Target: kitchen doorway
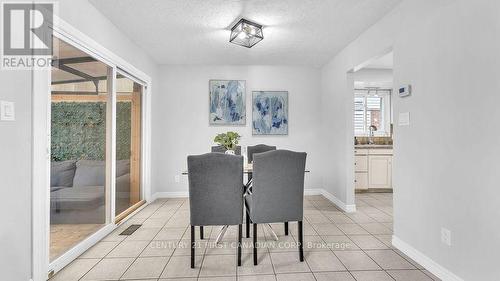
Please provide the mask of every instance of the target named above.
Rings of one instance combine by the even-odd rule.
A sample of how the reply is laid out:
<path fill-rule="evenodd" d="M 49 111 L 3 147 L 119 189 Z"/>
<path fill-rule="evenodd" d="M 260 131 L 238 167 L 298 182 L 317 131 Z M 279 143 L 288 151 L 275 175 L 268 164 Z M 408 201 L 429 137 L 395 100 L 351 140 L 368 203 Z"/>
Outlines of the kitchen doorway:
<path fill-rule="evenodd" d="M 354 164 L 355 182 L 354 187 L 356 193 L 371 192 L 392 192 L 392 174 L 393 116 L 392 112 L 393 72 L 393 53 L 390 52 L 368 62 L 361 68 L 349 74 L 353 90 L 354 108 L 353 112 L 354 132 L 353 148 L 355 160 Z"/>

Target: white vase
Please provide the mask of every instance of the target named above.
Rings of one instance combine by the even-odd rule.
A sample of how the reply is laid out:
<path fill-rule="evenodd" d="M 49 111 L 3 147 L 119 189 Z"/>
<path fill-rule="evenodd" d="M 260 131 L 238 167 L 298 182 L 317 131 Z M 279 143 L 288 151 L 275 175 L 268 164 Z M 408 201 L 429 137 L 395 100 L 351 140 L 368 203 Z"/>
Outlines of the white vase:
<path fill-rule="evenodd" d="M 235 151 L 233 150 L 227 150 L 226 149 L 225 154 L 235 155 Z"/>

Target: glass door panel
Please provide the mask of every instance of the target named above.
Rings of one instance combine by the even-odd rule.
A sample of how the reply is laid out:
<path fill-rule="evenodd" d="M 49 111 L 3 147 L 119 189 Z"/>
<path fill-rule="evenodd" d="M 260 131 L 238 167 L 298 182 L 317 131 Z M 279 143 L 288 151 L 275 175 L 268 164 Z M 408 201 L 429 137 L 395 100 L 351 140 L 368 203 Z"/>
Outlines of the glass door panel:
<path fill-rule="evenodd" d="M 134 210 L 144 203 L 142 194 L 141 177 L 141 148 L 142 130 L 141 126 L 142 122 L 142 98 L 143 86 L 118 72 L 116 79 L 117 104 L 116 107 L 116 194 L 115 213 L 117 222 L 124 218 Z"/>
<path fill-rule="evenodd" d="M 109 143 L 108 131 L 110 114 L 108 84 L 111 78 L 109 66 L 62 40 L 54 37 L 54 54 L 51 78 L 51 170 L 50 193 L 50 262 L 52 262 L 82 241 L 101 229 L 109 220 L 109 185 L 107 180 Z"/>

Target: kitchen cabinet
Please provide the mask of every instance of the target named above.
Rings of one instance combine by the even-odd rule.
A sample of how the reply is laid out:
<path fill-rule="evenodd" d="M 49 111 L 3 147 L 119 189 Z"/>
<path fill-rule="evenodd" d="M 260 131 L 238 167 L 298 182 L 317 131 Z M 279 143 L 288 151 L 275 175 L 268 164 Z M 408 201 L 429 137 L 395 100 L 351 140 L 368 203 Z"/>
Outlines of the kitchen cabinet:
<path fill-rule="evenodd" d="M 355 189 L 359 190 L 378 189 L 392 189 L 392 148 L 375 148 L 371 146 L 364 148 L 356 147 L 355 152 Z"/>
<path fill-rule="evenodd" d="M 368 171 L 369 177 L 368 182 L 369 188 L 381 188 L 388 189 L 392 188 L 392 155 L 369 155 L 368 158 L 369 166 Z"/>
<path fill-rule="evenodd" d="M 368 170 L 368 156 L 366 155 L 356 155 L 355 158 L 355 171 L 358 172 L 367 172 Z"/>
<path fill-rule="evenodd" d="M 355 175 L 355 189 L 364 190 L 368 189 L 368 172 L 356 172 Z"/>

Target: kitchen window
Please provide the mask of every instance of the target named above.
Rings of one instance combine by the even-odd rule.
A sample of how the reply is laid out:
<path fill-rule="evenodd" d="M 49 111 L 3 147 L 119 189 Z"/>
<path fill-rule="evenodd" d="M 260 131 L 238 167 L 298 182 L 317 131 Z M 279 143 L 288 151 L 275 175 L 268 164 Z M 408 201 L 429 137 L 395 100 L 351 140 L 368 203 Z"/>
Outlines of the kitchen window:
<path fill-rule="evenodd" d="M 355 89 L 354 104 L 354 122 L 355 136 L 368 136 L 370 126 L 374 125 L 377 129 L 374 133 L 375 136 L 386 136 L 390 135 L 390 118 L 391 120 L 390 112 L 391 102 L 390 100 L 391 90 L 387 89 L 386 90 L 376 89 Z"/>

